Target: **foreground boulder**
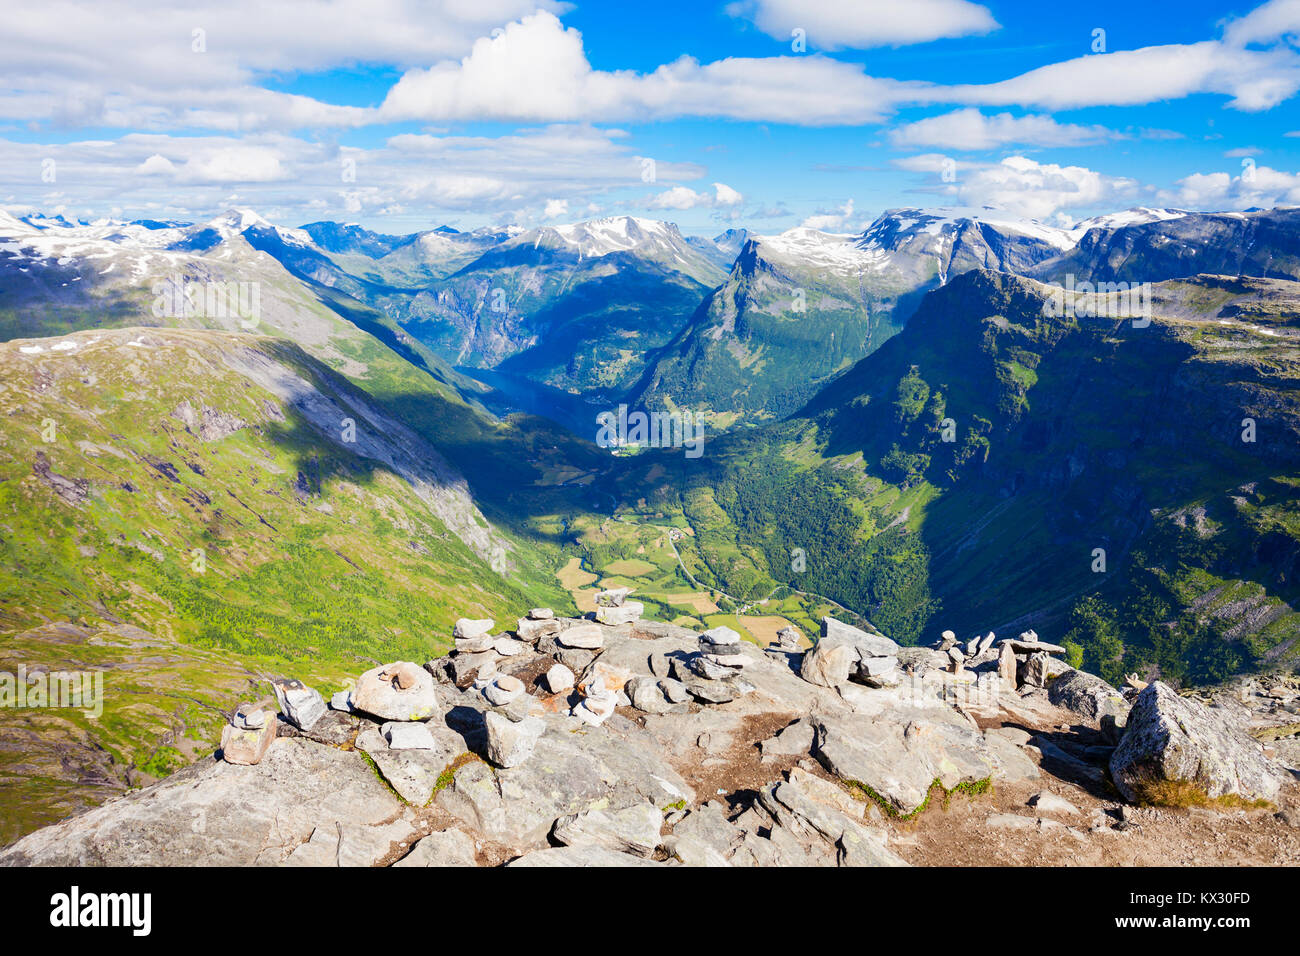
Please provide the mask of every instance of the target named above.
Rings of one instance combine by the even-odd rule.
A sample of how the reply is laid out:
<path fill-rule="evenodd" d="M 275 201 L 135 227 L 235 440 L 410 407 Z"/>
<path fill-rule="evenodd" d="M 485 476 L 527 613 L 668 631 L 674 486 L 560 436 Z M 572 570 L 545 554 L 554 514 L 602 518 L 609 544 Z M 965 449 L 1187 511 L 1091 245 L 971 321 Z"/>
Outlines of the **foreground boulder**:
<path fill-rule="evenodd" d="M 1226 717 L 1194 701 L 1180 697 L 1163 682 L 1151 683 L 1140 693 L 1129 714 L 1127 728 L 1109 763 L 1115 786 L 1128 801 L 1138 803 L 1184 803 L 1233 796 L 1248 800 L 1275 801 L 1283 779 L 1280 769 L 1262 753 L 1261 746 Z"/>

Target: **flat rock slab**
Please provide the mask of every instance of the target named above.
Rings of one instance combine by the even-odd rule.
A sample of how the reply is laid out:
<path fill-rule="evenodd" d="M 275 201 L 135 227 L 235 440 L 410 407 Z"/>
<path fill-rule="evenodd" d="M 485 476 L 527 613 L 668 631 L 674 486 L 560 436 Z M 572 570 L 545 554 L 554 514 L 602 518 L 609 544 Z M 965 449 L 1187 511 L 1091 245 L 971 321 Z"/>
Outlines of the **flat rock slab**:
<path fill-rule="evenodd" d="M 440 776 L 455 759 L 467 751 L 466 743 L 460 735 L 448 729 L 432 726 L 432 722 L 428 729 L 434 746 L 420 749 L 392 749 L 378 730 L 372 727 L 364 730 L 357 736 L 356 747 L 370 756 L 384 779 L 402 799 L 416 806 L 426 806 L 436 790 Z"/>
<path fill-rule="evenodd" d="M 362 756 L 300 738 L 277 739 L 259 764 L 245 767 L 207 759 L 182 770 L 146 790 L 133 792 L 81 815 L 32 833 L 0 854 L 0 865 L 100 866 L 161 866 L 190 863 L 207 866 L 248 866 L 261 863 L 280 864 L 317 829 L 340 822 L 368 827 L 396 818 L 403 805 L 379 779 Z"/>
<path fill-rule="evenodd" d="M 395 863 L 394 867 L 425 867 L 438 866 L 468 867 L 477 866 L 475 841 L 471 837 L 460 830 L 450 829 L 429 834 L 417 842 L 410 853 Z"/>
<path fill-rule="evenodd" d="M 865 785 L 905 816 L 917 810 L 925 801 L 930 788 L 936 780 L 949 791 L 960 784 L 981 781 L 992 777 L 998 768 L 981 732 L 952 708 L 944 705 L 912 707 L 900 704 L 879 714 L 869 722 L 858 717 L 820 715 L 813 718 L 815 731 L 814 756 L 832 773 L 844 781 Z"/>
<path fill-rule="evenodd" d="M 513 867 L 602 867 L 657 866 L 665 865 L 642 858 L 597 846 L 582 846 L 580 847 L 563 847 L 537 850 L 520 856 L 507 865 Z"/>
<path fill-rule="evenodd" d="M 555 840 L 566 846 L 599 846 L 649 859 L 661 843 L 660 835 L 663 822 L 663 812 L 653 804 L 642 803 L 619 809 L 595 809 L 566 816 L 556 822 L 552 835 Z"/>
<path fill-rule="evenodd" d="M 625 807 L 646 802 L 660 808 L 679 801 L 694 802 L 694 793 L 646 732 L 624 720 L 625 732 L 615 731 L 613 719 L 600 728 L 583 730 L 577 721 L 550 715 L 544 719 L 548 727 L 536 743 L 530 757 L 520 766 L 496 770 L 478 761 L 459 768 L 451 785 L 438 793 L 434 802 L 484 839 L 522 849 L 545 846 L 547 836 L 558 818 L 592 809 L 596 805 Z"/>

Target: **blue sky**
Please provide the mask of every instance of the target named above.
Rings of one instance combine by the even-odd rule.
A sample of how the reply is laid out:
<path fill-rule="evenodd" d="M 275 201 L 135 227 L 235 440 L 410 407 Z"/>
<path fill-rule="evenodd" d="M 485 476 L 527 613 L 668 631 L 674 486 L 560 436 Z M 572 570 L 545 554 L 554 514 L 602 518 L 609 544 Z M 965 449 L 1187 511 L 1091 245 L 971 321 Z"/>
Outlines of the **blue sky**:
<path fill-rule="evenodd" d="M 689 232 L 711 234 L 734 225 L 769 233 L 800 225 L 846 232 L 859 230 L 886 207 L 992 208 L 1000 215 L 1061 223 L 1136 204 L 1211 209 L 1300 204 L 1300 0 L 1249 4 L 1174 4 L 839 0 L 556 4 L 545 0 L 299 0 L 196 3 L 179 12 L 160 0 L 124 4 L 53 1 L 12 11 L 0 54 L 0 206 L 82 217 L 204 218 L 232 205 L 251 206 L 282 225 L 330 218 L 401 233 L 434 225 L 541 224 L 623 213 L 671 219 Z"/>

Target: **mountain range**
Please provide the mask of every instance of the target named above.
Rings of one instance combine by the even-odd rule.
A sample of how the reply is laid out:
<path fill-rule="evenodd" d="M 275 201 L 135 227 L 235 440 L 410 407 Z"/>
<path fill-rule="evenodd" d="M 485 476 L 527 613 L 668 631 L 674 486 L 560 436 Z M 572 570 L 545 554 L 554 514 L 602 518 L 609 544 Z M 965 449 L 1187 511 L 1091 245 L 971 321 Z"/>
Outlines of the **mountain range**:
<path fill-rule="evenodd" d="M 859 235 L 800 228 L 769 236 L 732 228 L 715 237 L 684 236 L 674 224 L 624 215 L 568 225 L 384 234 L 328 221 L 287 228 L 238 208 L 205 222 L 93 221 L 0 213 L 0 549 L 0 619 L 7 664 L 35 660 L 51 668 L 129 659 L 131 691 L 98 723 L 4 711 L 0 798 L 19 833 L 191 760 L 213 714 L 251 682 L 288 669 L 327 683 L 365 662 L 432 655 L 467 608 L 486 618 L 534 604 L 585 612 L 595 585 L 631 586 L 664 618 L 689 626 L 729 623 L 757 642 L 783 623 L 807 629 L 826 612 L 869 621 L 900 642 L 1031 626 L 1067 645 L 1076 662 L 1114 682 L 1130 671 L 1190 685 L 1292 664 L 1300 657 L 1300 511 L 1300 209 L 1215 213 L 1136 208 L 1062 227 L 1007 219 L 990 210 L 887 210 Z M 703 457 L 687 458 L 679 448 L 597 447 L 596 413 L 617 407 L 694 414 L 707 426 Z"/>

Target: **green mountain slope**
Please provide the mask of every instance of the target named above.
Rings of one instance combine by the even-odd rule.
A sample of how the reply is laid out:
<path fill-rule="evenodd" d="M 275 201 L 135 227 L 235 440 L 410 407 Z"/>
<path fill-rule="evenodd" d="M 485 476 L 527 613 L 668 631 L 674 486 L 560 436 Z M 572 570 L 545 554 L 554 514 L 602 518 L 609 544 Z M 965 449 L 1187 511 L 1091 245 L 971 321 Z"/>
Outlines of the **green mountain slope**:
<path fill-rule="evenodd" d="M 1001 274 L 972 271 L 928 296 L 905 330 L 826 389 L 797 416 L 754 433 L 715 439 L 700 466 L 664 457 L 712 570 L 731 592 L 759 596 L 777 580 L 825 594 L 854 608 L 897 637 L 917 641 L 950 626 L 961 634 L 1034 625 L 1043 635 L 1074 640 L 1092 668 L 1114 679 L 1125 667 L 1159 672 L 1173 680 L 1203 680 L 1300 656 L 1300 617 L 1295 612 L 1300 535 L 1295 492 L 1300 473 L 1300 365 L 1294 284 L 1277 281 L 1204 277 L 1155 287 L 1153 321 L 1146 328 L 1121 320 L 1044 315 L 1045 286 Z M 653 488 L 630 472 L 625 479 L 637 494 L 666 494 L 670 481 Z M 1244 418 L 1255 420 L 1255 442 L 1242 442 Z M 1095 548 L 1105 550 L 1105 571 L 1096 570 Z"/>
<path fill-rule="evenodd" d="M 501 532 L 477 507 L 466 482 L 435 448 L 386 410 L 384 402 L 283 339 L 208 330 L 132 328 L 0 344 L 0 618 L 0 661 L 5 671 L 107 667 L 104 716 L 90 720 L 73 711 L 5 710 L 0 714 L 0 815 L 25 829 L 189 762 L 227 710 L 271 675 L 288 672 L 328 689 L 365 661 L 427 659 L 449 644 L 453 620 L 466 614 L 506 620 L 522 606 L 572 604 L 554 579 L 560 548 L 538 535 L 524 538 Z"/>

